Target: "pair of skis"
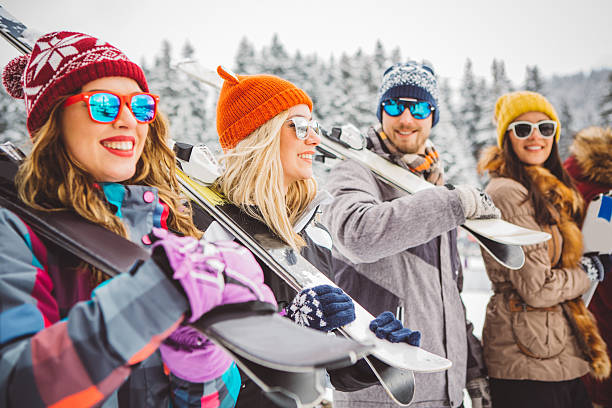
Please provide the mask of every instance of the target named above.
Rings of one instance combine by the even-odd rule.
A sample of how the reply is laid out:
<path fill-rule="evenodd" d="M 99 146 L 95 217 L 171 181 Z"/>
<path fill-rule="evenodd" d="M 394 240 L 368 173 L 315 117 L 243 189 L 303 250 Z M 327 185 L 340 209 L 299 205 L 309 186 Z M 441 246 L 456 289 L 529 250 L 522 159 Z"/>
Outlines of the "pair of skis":
<path fill-rule="evenodd" d="M 337 285 L 306 260 L 296 251 L 278 238 L 264 223 L 249 216 L 218 193 L 209 187 L 219 175 L 218 167 L 215 159 L 204 145 L 193 146 L 176 142 L 173 147 L 182 171 L 177 169 L 179 182 L 192 201 L 202 209 L 236 239 L 253 253 L 257 259 L 282 279 L 297 292 L 309 287 L 320 285 Z M 369 329 L 369 323 L 375 318 L 358 303 L 353 300 L 355 306 L 356 318 L 353 322 L 337 330 L 342 334 L 361 343 L 374 345 L 365 359 L 374 374 L 389 396 L 396 404 L 406 406 L 412 401 L 415 389 L 413 372 L 433 372 L 446 370 L 452 366 L 451 361 L 419 348 L 403 343 L 392 343 L 378 338 Z"/>
<path fill-rule="evenodd" d="M 269 394 L 270 398 L 283 407 L 306 407 L 318 404 L 322 398 L 325 390 L 325 369 L 332 369 L 351 365 L 369 352 L 371 346 L 348 339 L 326 335 L 320 332 L 304 328 L 279 315 L 266 304 L 249 302 L 245 304 L 221 306 L 210 311 L 192 325 L 231 355 L 242 370 Z M 8 209 L 15 213 L 38 234 L 112 277 L 120 273 L 130 273 L 150 257 L 150 252 L 134 243 L 96 224 L 91 223 L 72 211 L 56 211 L 48 212 L 31 209 L 18 200 L 13 180 L 24 155 L 10 143 L 0 144 L 0 206 Z"/>

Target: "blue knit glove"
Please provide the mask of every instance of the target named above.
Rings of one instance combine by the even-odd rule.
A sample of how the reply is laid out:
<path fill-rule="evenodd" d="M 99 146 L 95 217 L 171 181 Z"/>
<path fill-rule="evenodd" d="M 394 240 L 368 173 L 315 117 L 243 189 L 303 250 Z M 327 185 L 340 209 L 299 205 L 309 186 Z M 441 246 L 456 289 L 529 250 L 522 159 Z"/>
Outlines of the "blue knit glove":
<path fill-rule="evenodd" d="M 389 311 L 385 311 L 372 321 L 369 326 L 370 330 L 376 334 L 376 336 L 382 339 L 386 339 L 393 343 L 404 342 L 417 347 L 420 345 L 421 333 L 418 331 L 413 331 L 407 328 L 404 328 L 401 322 Z"/>
<path fill-rule="evenodd" d="M 340 288 L 329 285 L 321 285 L 315 287 L 304 289 L 294 298 L 290 306 L 287 307 L 287 316 L 300 325 L 327 332 L 350 323 L 355 320 L 355 312 L 354 305 L 350 297 L 343 292 Z"/>

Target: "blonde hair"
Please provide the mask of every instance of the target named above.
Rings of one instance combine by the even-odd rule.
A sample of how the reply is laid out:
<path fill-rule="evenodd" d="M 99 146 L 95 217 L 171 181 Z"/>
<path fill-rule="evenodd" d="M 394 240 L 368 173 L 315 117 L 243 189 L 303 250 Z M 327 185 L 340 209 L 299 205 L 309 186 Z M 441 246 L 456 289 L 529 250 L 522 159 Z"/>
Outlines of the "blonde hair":
<path fill-rule="evenodd" d="M 264 222 L 272 231 L 293 248 L 298 249 L 306 245 L 304 239 L 293 230 L 293 225 L 316 195 L 317 185 L 313 178 L 293 182 L 288 186 L 287 193 L 283 195 L 283 170 L 280 158 L 280 131 L 289 114 L 287 109 L 259 127 L 252 133 L 237 144 L 235 148 L 227 151 L 221 159 L 225 167 L 223 174 L 215 184 L 215 188 L 225 195 L 229 201 L 238 206 L 249 215 Z"/>
<path fill-rule="evenodd" d="M 31 152 L 21 165 L 16 176 L 16 183 L 20 199 L 33 208 L 49 211 L 67 209 L 72 209 L 84 218 L 102 226 L 124 237 L 128 238 L 128 232 L 121 219 L 114 214 L 107 203 L 103 191 L 95 186 L 96 181 L 89 173 L 69 156 L 61 136 L 61 107 L 67 96 L 62 96 L 56 103 L 42 127 L 32 134 L 33 147 Z M 181 233 L 199 238 L 203 234 L 193 224 L 190 205 L 181 197 L 180 186 L 176 178 L 174 153 L 167 147 L 168 125 L 163 115 L 159 113 L 150 125 L 142 154 L 137 163 L 134 175 L 124 183 L 143 185 L 157 188 L 159 197 L 169 208 L 168 226 Z M 94 283 L 104 281 L 104 276 L 100 271 L 94 270 Z"/>

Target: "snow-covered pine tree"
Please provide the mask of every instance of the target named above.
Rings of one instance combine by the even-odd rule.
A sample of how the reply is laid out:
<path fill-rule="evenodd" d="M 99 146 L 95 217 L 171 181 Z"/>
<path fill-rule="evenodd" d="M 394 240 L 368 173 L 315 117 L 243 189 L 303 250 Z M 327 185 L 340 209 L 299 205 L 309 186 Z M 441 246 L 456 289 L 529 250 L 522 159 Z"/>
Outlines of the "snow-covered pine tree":
<path fill-rule="evenodd" d="M 494 144 L 496 140 L 496 126 L 494 116 L 495 105 L 498 98 L 505 93 L 511 92 L 513 88 L 512 84 L 505 71 L 505 63 L 501 60 L 493 59 L 491 67 L 491 78 L 492 76 L 491 86 L 487 89 L 486 84 L 483 80 L 481 84 L 483 98 L 482 101 L 482 116 L 480 128 L 477 133 L 476 142 L 476 148 L 479 152 L 483 147 Z"/>
<path fill-rule="evenodd" d="M 373 61 L 373 69 L 379 71 L 381 75 L 387 67 L 391 65 L 388 59 L 383 45 L 380 39 L 377 39 L 374 50 Z"/>
<path fill-rule="evenodd" d="M 608 90 L 606 94 L 602 99 L 601 122 L 602 126 L 612 126 L 612 72 L 610 72 L 608 76 L 608 83 L 607 88 Z"/>
<path fill-rule="evenodd" d="M 210 101 L 206 85 L 180 72 L 177 78 L 178 82 L 176 85 L 177 97 L 176 104 L 177 108 L 176 115 L 171 122 L 171 127 L 174 137 L 179 140 L 185 140 L 191 142 L 204 142 L 212 148 L 218 144 L 216 133 L 215 119 L 213 115 L 208 114 L 210 105 L 214 106 Z M 187 41 L 184 45 L 181 51 L 181 59 L 194 59 L 194 47 Z"/>
<path fill-rule="evenodd" d="M 539 69 L 537 65 L 527 66 L 526 67 L 525 83 L 524 85 L 526 90 L 537 92 L 543 94 L 544 82 L 541 77 Z"/>
<path fill-rule="evenodd" d="M 558 149 L 562 159 L 564 159 L 568 156 L 569 150 L 569 146 L 571 145 L 574 133 L 575 133 L 573 116 L 570 105 L 567 101 L 567 99 L 563 99 L 560 105 L 558 116 L 562 126 L 561 128 L 561 132 Z"/>
<path fill-rule="evenodd" d="M 29 139 L 29 136 L 26 129 L 26 119 L 25 106 L 23 100 L 19 100 L 12 97 L 7 93 L 3 86 L 1 86 L 0 93 L 0 142 L 10 141 L 21 147 L 25 147 Z"/>
<path fill-rule="evenodd" d="M 353 82 L 352 89 L 353 94 L 351 100 L 352 109 L 355 113 L 356 117 L 352 123 L 360 129 L 365 130 L 370 126 L 377 121 L 375 113 L 377 91 L 379 86 L 375 81 L 375 77 L 372 71 L 372 57 L 363 53 L 360 48 L 351 59 L 351 64 L 352 68 L 350 80 Z"/>
<path fill-rule="evenodd" d="M 502 95 L 509 92 L 513 92 L 513 86 L 511 80 L 507 76 L 505 69 L 505 64 L 503 60 L 493 59 L 491 68 L 492 76 L 492 83 L 490 91 L 493 98 L 494 102 Z"/>
<path fill-rule="evenodd" d="M 490 103 L 486 95 L 486 84 L 483 78 L 478 78 L 474 75 L 471 60 L 468 58 L 465 65 L 460 91 L 459 106 L 457 110 L 457 118 L 461 136 L 470 146 L 469 150 L 475 160 L 477 160 L 481 150 L 485 146 L 492 143 L 490 137 L 487 133 L 482 131 L 491 126 L 487 124 L 491 119 L 485 117 L 485 111 L 484 107 L 485 103 Z"/>
<path fill-rule="evenodd" d="M 291 69 L 291 62 L 288 54 L 284 46 L 280 41 L 278 34 L 274 33 L 271 43 L 269 47 L 263 47 L 259 61 L 260 61 L 260 73 L 263 73 L 276 75 L 282 78 L 286 78 Z"/>
<path fill-rule="evenodd" d="M 391 50 L 390 59 L 388 66 L 402 61 L 401 51 L 399 46 L 397 46 Z M 382 79 L 382 71 L 381 73 L 381 81 Z"/>
<path fill-rule="evenodd" d="M 330 65 L 329 74 L 326 81 L 328 92 L 330 92 L 329 111 L 327 118 L 327 125 L 330 126 L 342 125 L 348 123 L 352 123 L 359 127 L 359 114 L 353 110 L 353 101 L 354 91 L 357 82 L 353 74 L 353 69 L 350 57 L 344 52 L 340 58 L 338 64 Z"/>
<path fill-rule="evenodd" d="M 177 87 L 178 79 L 178 72 L 171 67 L 172 59 L 172 44 L 167 40 L 163 40 L 161 46 L 160 52 L 154 58 L 154 64 L 145 66 L 145 71 L 150 89 L 160 96 L 160 109 L 171 121 L 177 114 L 178 106 L 175 100 L 179 94 Z"/>
<path fill-rule="evenodd" d="M 256 53 L 254 47 L 248 40 L 246 36 L 241 39 L 239 44 L 238 49 L 235 55 L 234 61 L 235 72 L 240 75 L 245 75 L 259 73 L 257 69 L 258 65 L 257 62 Z"/>
<path fill-rule="evenodd" d="M 439 79 L 440 102 L 439 100 L 440 118 L 438 124 L 432 130 L 431 139 L 439 153 L 444 165 L 445 177 L 445 182 L 456 184 L 465 184 L 478 185 L 478 178 L 476 172 L 476 163 L 469 149 L 469 142 L 463 138 L 455 124 L 452 100 L 453 98 L 452 90 L 447 79 Z"/>

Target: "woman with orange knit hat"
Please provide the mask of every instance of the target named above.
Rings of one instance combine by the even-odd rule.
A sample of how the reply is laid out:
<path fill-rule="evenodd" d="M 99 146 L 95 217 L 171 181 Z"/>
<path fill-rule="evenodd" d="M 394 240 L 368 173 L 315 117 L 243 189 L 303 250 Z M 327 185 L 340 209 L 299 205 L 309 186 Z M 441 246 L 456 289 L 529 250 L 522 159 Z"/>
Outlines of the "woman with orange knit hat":
<path fill-rule="evenodd" d="M 479 171 L 488 171 L 491 178 L 486 190 L 507 221 L 529 228 L 549 232 L 553 238 L 547 242 L 525 247 L 526 263 L 520 270 L 510 270 L 493 261 L 488 254 L 483 253 L 487 272 L 493 284 L 494 293 L 487 307 L 483 336 L 484 355 L 489 375 L 493 407 L 592 407 L 580 377 L 589 372 L 600 379 L 610 374 L 610 361 L 597 327 L 580 298 L 589 286 L 591 276 L 596 277 L 602 265 L 596 257 L 582 256 L 582 236 L 578 226 L 583 209 L 582 199 L 562 166 L 558 150 L 560 124 L 556 111 L 546 98 L 535 92 L 521 91 L 505 94 L 498 99 L 495 108 L 498 145 L 485 151 L 479 163 Z"/>
<path fill-rule="evenodd" d="M 225 153 L 222 159 L 224 166 L 223 173 L 214 187 L 249 215 L 263 222 L 281 239 L 296 250 L 301 250 L 304 256 L 321 270 L 326 271 L 331 263 L 331 238 L 323 226 L 313 221 L 318 205 L 325 200 L 327 193 L 318 193 L 312 170 L 312 161 L 321 136 L 318 124 L 312 118 L 312 101 L 305 92 L 286 80 L 270 75 L 237 75 L 219 66 L 217 72 L 225 80 L 217 103 L 217 127 L 220 143 Z M 344 312 L 353 302 L 340 288 L 324 285 L 306 289 L 297 296 L 276 276 L 266 275 L 265 281 L 272 289 L 280 304 L 288 302 L 287 315 L 299 324 L 326 331 L 346 324 L 354 319 L 354 315 Z M 370 327 L 378 336 L 393 342 L 405 341 L 413 345 L 419 345 L 420 333 L 405 328 L 390 312 L 383 312 Z M 364 388 L 377 382 L 376 378 L 364 362 L 360 361 L 355 366 L 329 373 L 334 387 L 349 391 Z M 238 406 L 259 406 L 270 401 L 261 400 L 261 393 L 247 378 L 237 402 Z M 315 311 L 320 308 L 323 312 L 323 319 Z M 205 234 L 215 230 L 213 225 Z M 302 223 L 305 218 L 311 222 Z"/>

